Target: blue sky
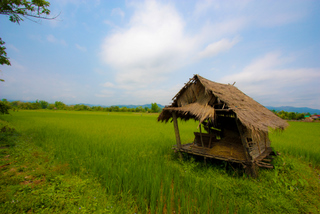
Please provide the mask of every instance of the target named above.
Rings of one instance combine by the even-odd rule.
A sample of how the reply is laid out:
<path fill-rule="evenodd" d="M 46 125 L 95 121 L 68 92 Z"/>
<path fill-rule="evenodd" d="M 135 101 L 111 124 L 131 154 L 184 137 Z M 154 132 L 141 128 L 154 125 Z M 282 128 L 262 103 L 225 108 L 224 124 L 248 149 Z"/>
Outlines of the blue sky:
<path fill-rule="evenodd" d="M 6 16 L 0 16 L 0 36 L 6 43 L 7 50 L 12 66 L 1 66 L 0 78 L 6 81 L 0 83 L 0 98 L 29 101 L 44 100 L 51 102 L 61 101 L 67 104 L 87 103 L 97 105 L 142 104 L 154 102 L 164 105 L 170 104 L 172 98 L 193 75 L 197 74 L 216 82 L 235 84 L 242 91 L 264 105 L 271 106 L 287 106 L 320 108 L 320 1 L 255 1 L 251 0 L 221 1 L 206 0 L 200 1 L 187 0 L 183 1 L 124 1 L 82 0 L 52 0 L 50 8 L 52 16 L 60 14 L 55 20 L 41 20 L 38 24 L 27 19 L 19 25 L 10 22 Z"/>

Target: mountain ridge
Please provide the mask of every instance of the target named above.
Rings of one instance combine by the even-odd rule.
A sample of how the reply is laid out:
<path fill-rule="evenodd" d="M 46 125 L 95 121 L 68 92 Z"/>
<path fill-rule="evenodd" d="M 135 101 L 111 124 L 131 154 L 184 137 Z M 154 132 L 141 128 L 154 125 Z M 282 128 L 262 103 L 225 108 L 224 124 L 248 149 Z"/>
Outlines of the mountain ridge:
<path fill-rule="evenodd" d="M 282 110 L 287 112 L 304 113 L 316 114 L 320 114 L 320 110 L 319 109 L 315 109 L 307 107 L 300 107 L 284 106 L 277 107 L 269 106 L 264 106 L 268 109 L 271 110 L 282 111 Z"/>

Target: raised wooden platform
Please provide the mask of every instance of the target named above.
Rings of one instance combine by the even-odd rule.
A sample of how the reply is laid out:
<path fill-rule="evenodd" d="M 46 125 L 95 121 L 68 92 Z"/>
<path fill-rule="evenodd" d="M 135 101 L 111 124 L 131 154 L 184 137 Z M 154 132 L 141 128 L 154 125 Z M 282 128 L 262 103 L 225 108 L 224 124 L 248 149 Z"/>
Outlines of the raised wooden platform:
<path fill-rule="evenodd" d="M 239 150 L 237 149 L 233 149 L 238 146 L 234 144 L 234 147 L 225 144 L 221 142 L 217 143 L 216 143 L 211 147 L 213 148 L 200 147 L 192 143 L 187 144 L 183 144 L 181 148 L 179 150 L 176 145 L 173 148 L 174 150 L 188 153 L 205 157 L 218 159 L 221 160 L 234 162 L 239 163 L 245 163 L 246 161 L 244 152 L 239 152 Z"/>
<path fill-rule="evenodd" d="M 176 151 L 185 152 L 187 153 L 205 157 L 238 163 L 247 164 L 248 162 L 244 153 L 243 148 L 240 144 L 231 142 L 227 143 L 223 141 L 219 142 L 215 142 L 211 148 L 204 147 L 198 146 L 194 143 L 184 144 L 180 146 L 182 146 L 179 150 L 176 144 L 172 147 Z M 273 168 L 273 165 L 269 162 L 271 162 L 270 155 L 273 155 L 274 153 L 271 147 L 269 147 L 254 160 L 251 164 L 254 163 L 259 167 L 268 168 Z"/>

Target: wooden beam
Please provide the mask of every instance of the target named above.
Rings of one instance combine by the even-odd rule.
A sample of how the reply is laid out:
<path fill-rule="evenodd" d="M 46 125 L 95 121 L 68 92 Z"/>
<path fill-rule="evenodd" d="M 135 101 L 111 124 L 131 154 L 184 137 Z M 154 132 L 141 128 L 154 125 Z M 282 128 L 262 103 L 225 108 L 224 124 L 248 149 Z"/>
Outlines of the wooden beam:
<path fill-rule="evenodd" d="M 175 133 L 177 145 L 178 149 L 181 149 L 181 142 L 180 137 L 179 130 L 178 126 L 176 113 L 174 111 L 172 112 L 174 127 Z"/>
<path fill-rule="evenodd" d="M 259 155 L 262 153 L 260 147 L 260 141 L 258 142 L 257 143 L 258 149 L 259 151 Z M 251 138 L 252 140 L 252 135 Z M 261 138 L 259 139 L 261 140 Z"/>
<path fill-rule="evenodd" d="M 267 147 L 267 143 L 268 133 L 266 132 L 267 133 L 263 132 L 264 138 L 265 136 L 264 140 L 265 146 L 265 150 Z"/>
<path fill-rule="evenodd" d="M 215 109 L 215 111 L 220 112 L 228 112 L 233 110 L 231 109 Z"/>
<path fill-rule="evenodd" d="M 242 125 L 237 117 L 235 118 L 237 126 L 240 136 L 242 144 L 244 148 L 247 161 L 252 161 L 252 157 L 250 156 L 249 151 L 248 144 L 246 140 L 242 129 Z"/>
<path fill-rule="evenodd" d="M 257 163 L 257 166 L 264 168 L 274 169 L 273 168 L 275 167 L 273 165 L 269 164 L 265 164 Z"/>

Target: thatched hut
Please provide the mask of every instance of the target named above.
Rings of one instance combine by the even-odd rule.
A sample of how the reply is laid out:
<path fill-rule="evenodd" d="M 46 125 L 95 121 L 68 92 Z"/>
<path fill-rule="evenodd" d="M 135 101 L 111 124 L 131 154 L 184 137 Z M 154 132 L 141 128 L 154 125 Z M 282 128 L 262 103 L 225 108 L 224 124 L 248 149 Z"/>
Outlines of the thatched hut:
<path fill-rule="evenodd" d="M 179 152 L 184 152 L 202 156 L 206 158 L 213 158 L 232 162 L 241 163 L 245 168 L 249 169 L 251 174 L 255 175 L 256 166 L 271 168 L 270 159 L 265 158 L 273 153 L 268 135 L 269 128 L 278 129 L 284 129 L 288 124 L 266 108 L 242 92 L 233 85 L 217 83 L 204 78 L 199 75 L 194 75 L 173 98 L 173 103 L 163 109 L 157 121 L 168 122 L 171 118 L 174 124 L 177 145 L 173 148 Z M 194 133 L 195 137 L 193 142 L 181 145 L 177 119 L 178 118 L 185 120 L 193 119 L 199 121 L 199 132 Z"/>

